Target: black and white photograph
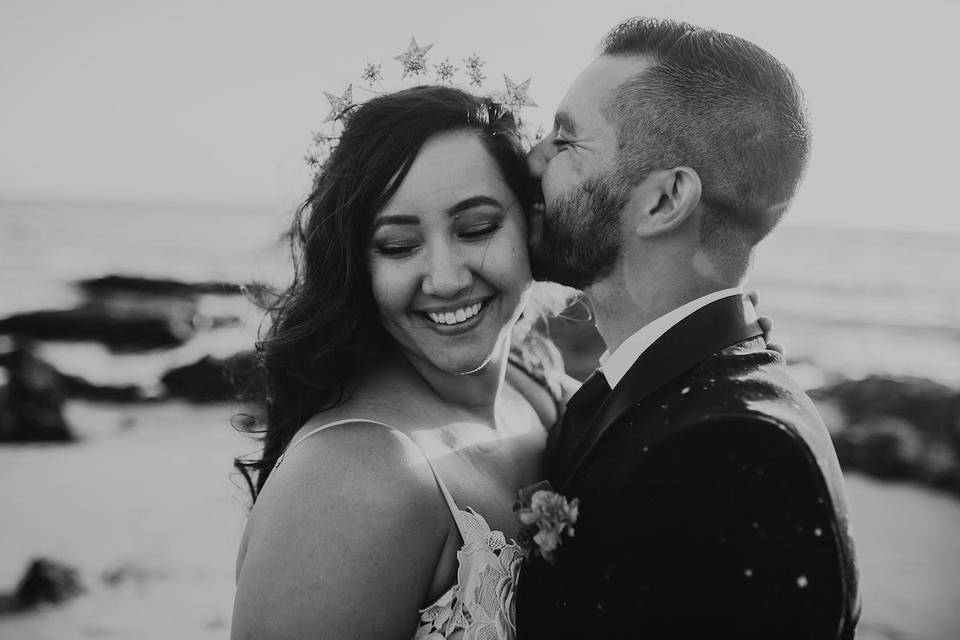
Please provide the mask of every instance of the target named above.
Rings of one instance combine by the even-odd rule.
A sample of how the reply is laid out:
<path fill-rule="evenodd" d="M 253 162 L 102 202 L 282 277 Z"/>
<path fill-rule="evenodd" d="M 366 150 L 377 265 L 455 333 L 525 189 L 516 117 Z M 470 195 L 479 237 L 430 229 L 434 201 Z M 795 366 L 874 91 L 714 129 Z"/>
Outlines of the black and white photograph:
<path fill-rule="evenodd" d="M 0 13 L 0 633 L 3 640 L 282 640 L 303 639 L 490 640 L 603 639 L 955 640 L 960 637 L 960 224 L 954 192 L 960 165 L 958 2 L 607 1 L 367 1 L 3 0 Z"/>

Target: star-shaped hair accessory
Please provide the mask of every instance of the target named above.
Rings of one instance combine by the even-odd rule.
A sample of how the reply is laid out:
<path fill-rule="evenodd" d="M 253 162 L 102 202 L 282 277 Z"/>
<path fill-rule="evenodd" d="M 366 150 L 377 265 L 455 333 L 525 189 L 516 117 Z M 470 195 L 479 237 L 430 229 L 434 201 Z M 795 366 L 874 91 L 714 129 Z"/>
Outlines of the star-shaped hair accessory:
<path fill-rule="evenodd" d="M 479 58 L 476 54 L 475 54 L 464 60 L 466 67 L 466 73 L 472 86 L 480 87 L 483 83 L 487 76 L 482 73 L 482 68 L 486 63 Z"/>
<path fill-rule="evenodd" d="M 442 84 L 451 82 L 454 76 L 456 69 L 449 61 L 449 57 L 435 67 L 437 74 L 437 82 Z"/>
<path fill-rule="evenodd" d="M 520 84 L 516 84 L 508 76 L 504 75 L 504 80 L 506 89 L 503 95 L 503 100 L 505 104 L 516 110 L 526 106 L 537 107 L 536 103 L 531 100 L 528 95 L 529 86 L 531 82 L 530 78 Z"/>
<path fill-rule="evenodd" d="M 512 112 L 526 142 L 532 146 L 543 136 L 542 128 L 532 138 L 521 115 L 523 107 L 537 107 L 528 94 L 531 79 L 519 84 L 512 81 L 510 77 L 504 76 L 506 90 L 491 94 L 483 89 L 487 76 L 483 71 L 486 63 L 475 53 L 464 59 L 461 67 L 454 66 L 448 57 L 437 64 L 428 66 L 427 55 L 435 45 L 420 46 L 412 37 L 406 51 L 394 58 L 401 63 L 403 80 L 412 75 L 419 82 L 428 82 L 429 66 L 437 73 L 433 83 L 440 85 L 457 86 L 461 79 L 459 75 L 461 68 L 470 86 L 469 91 L 478 93 L 482 92 L 501 104 Z M 384 77 L 381 63 L 372 62 L 364 64 L 360 78 L 348 86 L 341 96 L 323 92 L 330 105 L 331 109 L 314 137 L 305 159 L 317 178 L 322 172 L 326 162 L 337 145 L 350 117 L 356 108 L 372 96 L 380 95 L 401 89 L 405 83 L 396 82 L 395 78 L 387 79 L 388 87 L 383 87 Z"/>
<path fill-rule="evenodd" d="M 315 176 L 320 172 L 324 161 L 330 154 L 338 139 L 336 136 L 329 135 L 323 132 L 314 132 L 312 139 L 312 144 L 304 158 L 309 167 Z"/>
<path fill-rule="evenodd" d="M 349 109 L 354 106 L 352 94 L 353 85 L 349 85 L 343 95 L 339 97 L 324 91 L 324 93 L 331 106 L 331 110 L 324 122 L 331 122 L 344 119 Z"/>
<path fill-rule="evenodd" d="M 365 66 L 361 77 L 371 86 L 375 84 L 380 84 L 383 78 L 382 77 L 381 69 L 382 65 L 378 64 L 368 63 Z"/>
<path fill-rule="evenodd" d="M 402 63 L 403 71 L 401 79 L 405 79 L 409 75 L 421 76 L 427 74 L 426 55 L 433 46 L 432 44 L 420 48 L 413 37 L 407 51 L 400 55 L 394 58 Z"/>

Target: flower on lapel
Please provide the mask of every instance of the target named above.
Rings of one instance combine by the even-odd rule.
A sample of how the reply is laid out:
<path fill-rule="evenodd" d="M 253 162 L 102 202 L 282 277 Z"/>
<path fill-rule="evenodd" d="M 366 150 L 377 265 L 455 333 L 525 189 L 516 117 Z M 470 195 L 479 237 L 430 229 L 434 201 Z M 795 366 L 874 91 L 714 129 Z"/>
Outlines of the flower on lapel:
<path fill-rule="evenodd" d="M 575 498 L 568 501 L 566 497 L 553 491 L 551 485 L 544 481 L 519 490 L 518 501 L 514 507 L 523 526 L 520 535 L 520 543 L 527 557 L 532 554 L 538 555 L 551 564 L 555 561 L 554 552 L 562 543 L 564 535 L 572 538 L 575 532 L 574 525 L 579 517 L 579 500 Z"/>

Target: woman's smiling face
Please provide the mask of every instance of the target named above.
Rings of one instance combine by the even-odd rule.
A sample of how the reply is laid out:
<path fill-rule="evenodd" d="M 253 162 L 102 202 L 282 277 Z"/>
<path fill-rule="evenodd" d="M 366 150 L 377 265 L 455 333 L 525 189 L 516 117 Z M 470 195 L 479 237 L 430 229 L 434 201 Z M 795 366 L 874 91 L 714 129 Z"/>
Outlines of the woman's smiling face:
<path fill-rule="evenodd" d="M 509 339 L 531 284 L 524 211 L 479 137 L 462 130 L 440 134 L 426 141 L 396 193 L 373 220 L 370 241 L 370 265 L 373 293 L 386 330 L 409 358 L 450 373 L 461 374 L 480 370 Z"/>

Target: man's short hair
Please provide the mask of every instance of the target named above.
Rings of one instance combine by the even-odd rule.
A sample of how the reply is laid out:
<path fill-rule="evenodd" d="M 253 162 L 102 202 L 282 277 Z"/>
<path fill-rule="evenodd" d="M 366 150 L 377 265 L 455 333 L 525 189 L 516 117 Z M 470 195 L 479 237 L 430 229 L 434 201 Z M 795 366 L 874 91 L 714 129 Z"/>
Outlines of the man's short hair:
<path fill-rule="evenodd" d="M 624 82 L 603 107 L 604 116 L 616 127 L 620 149 L 619 170 L 623 178 L 636 185 L 652 171 L 679 166 L 691 167 L 701 176 L 704 211 L 702 231 L 703 242 L 721 249 L 750 249 L 766 235 L 780 219 L 801 180 L 809 152 L 809 129 L 802 93 L 792 73 L 772 55 L 742 38 L 676 21 L 637 18 L 623 22 L 607 34 L 600 47 L 604 56 L 637 56 L 649 60 L 653 65 Z"/>

